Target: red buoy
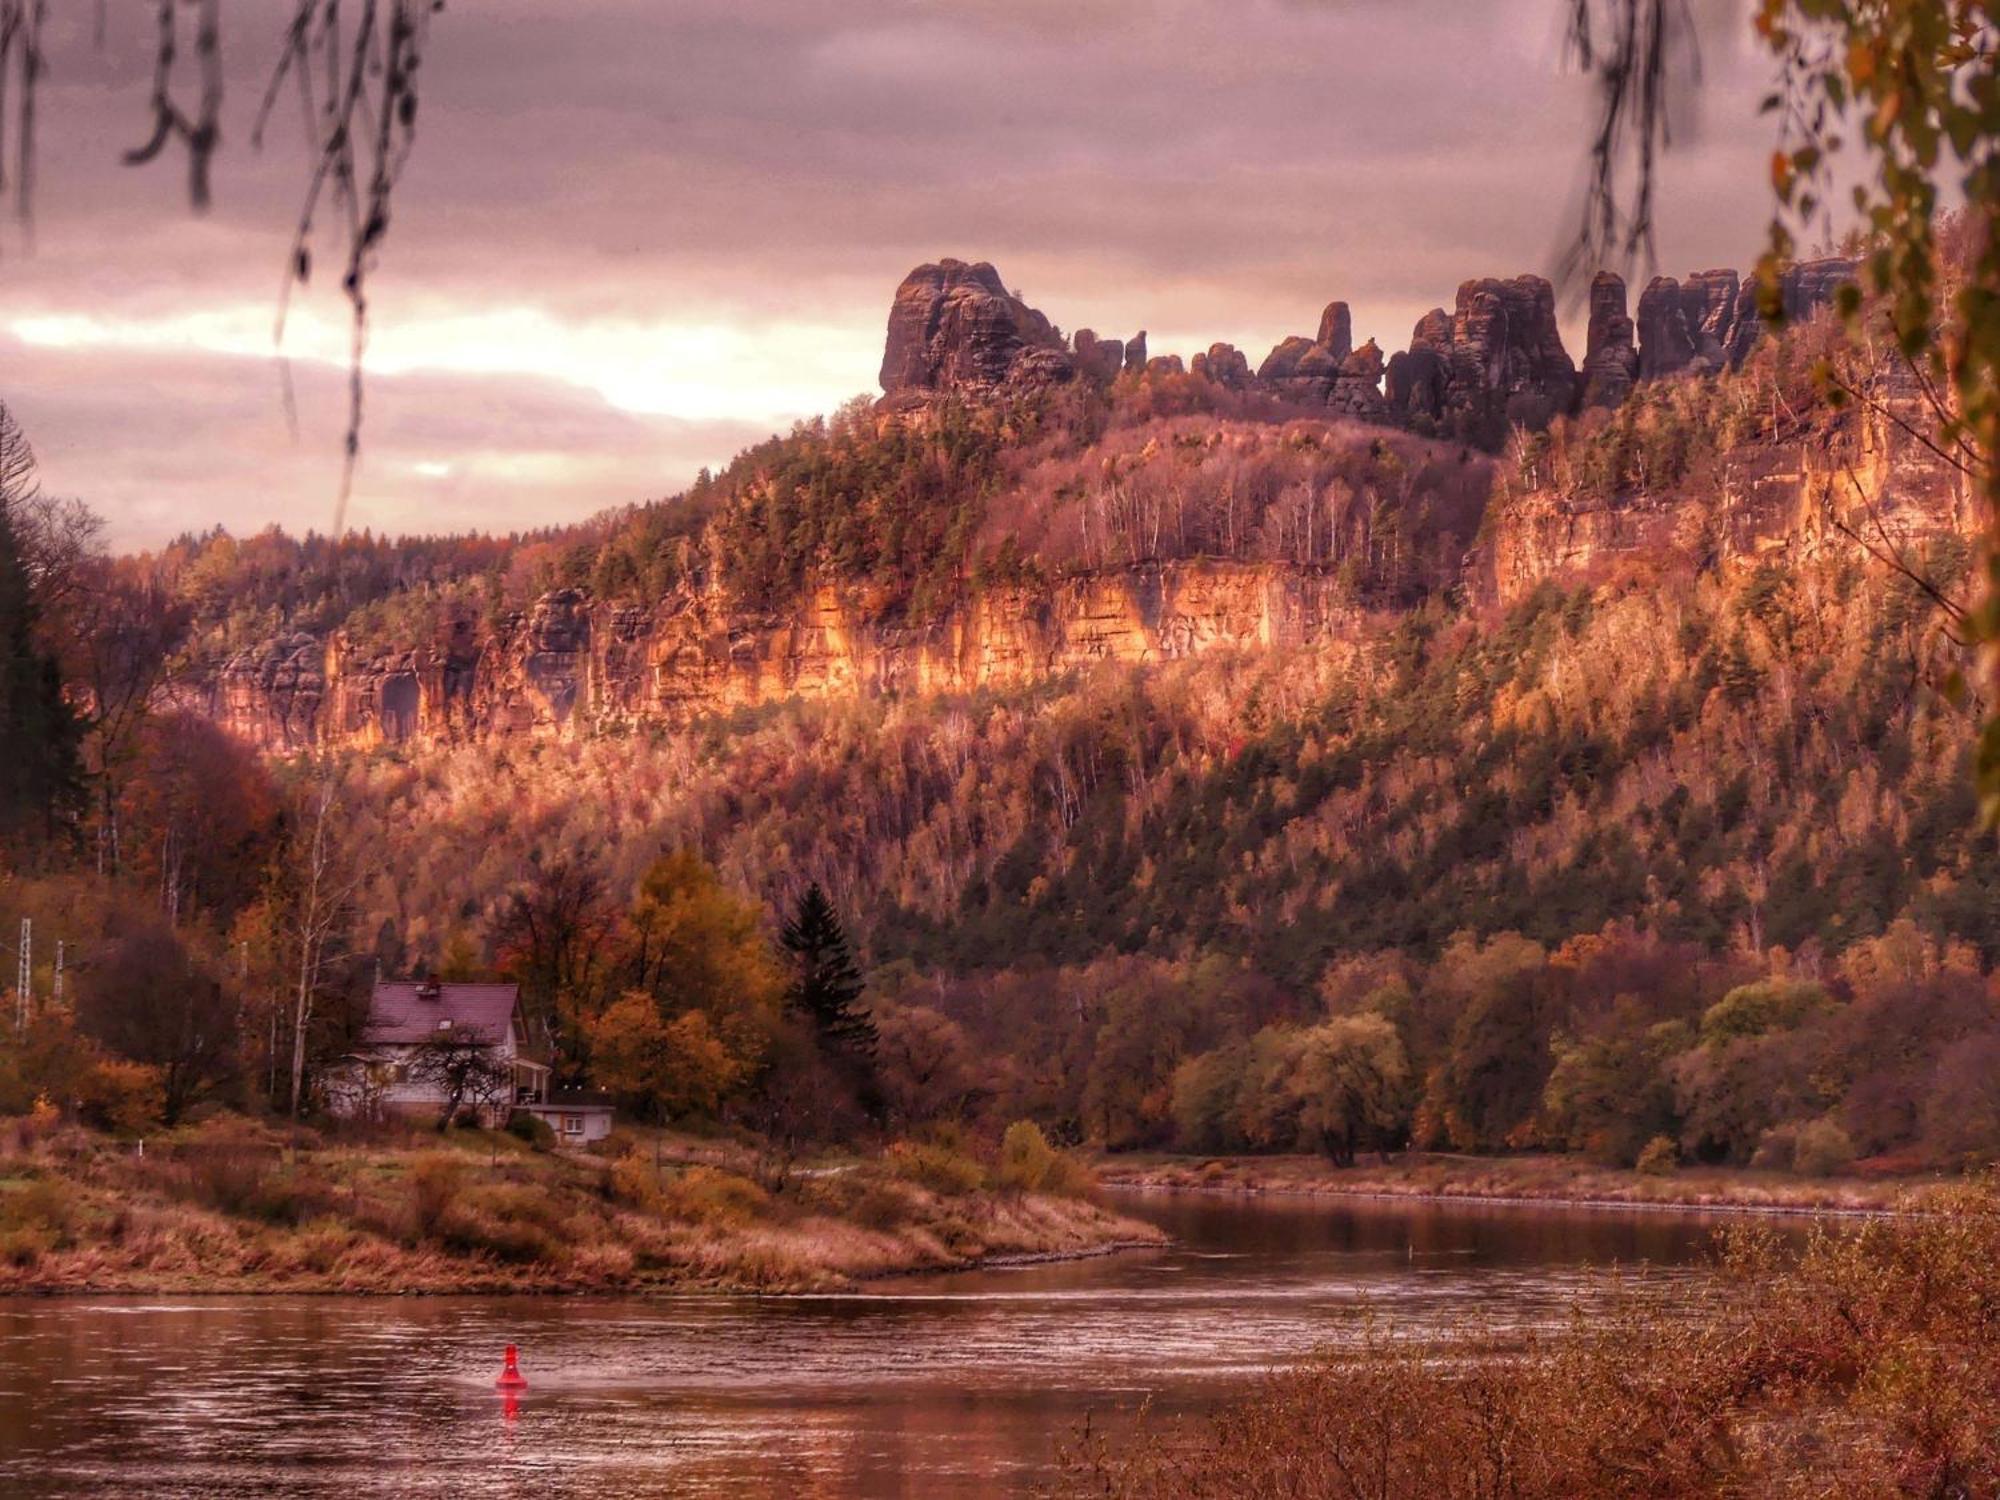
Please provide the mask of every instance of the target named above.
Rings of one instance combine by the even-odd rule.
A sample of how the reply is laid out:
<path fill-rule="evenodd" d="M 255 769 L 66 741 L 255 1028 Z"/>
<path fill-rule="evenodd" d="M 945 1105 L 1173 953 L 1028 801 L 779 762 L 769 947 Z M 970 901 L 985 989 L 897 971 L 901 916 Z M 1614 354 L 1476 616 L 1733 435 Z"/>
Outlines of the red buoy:
<path fill-rule="evenodd" d="M 510 1343 L 504 1349 L 504 1368 L 496 1382 L 496 1388 L 511 1391 L 525 1389 L 529 1384 L 518 1368 L 518 1347 Z"/>

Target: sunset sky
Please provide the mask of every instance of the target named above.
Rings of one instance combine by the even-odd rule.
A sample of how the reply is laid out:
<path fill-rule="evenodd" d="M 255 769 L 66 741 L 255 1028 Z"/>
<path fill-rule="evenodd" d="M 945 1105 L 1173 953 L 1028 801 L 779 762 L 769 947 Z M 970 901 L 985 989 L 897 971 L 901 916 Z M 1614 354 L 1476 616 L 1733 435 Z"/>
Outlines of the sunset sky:
<path fill-rule="evenodd" d="M 1562 71 L 1558 0 L 572 0 L 477 0 L 434 19 L 417 148 L 377 275 L 365 449 L 349 523 L 394 531 L 501 529 L 556 523 L 679 489 L 701 464 L 874 386 L 889 295 L 911 265 L 945 255 L 987 260 L 1059 325 L 1121 336 L 1145 326 L 1156 354 L 1232 340 L 1255 362 L 1282 335 L 1311 331 L 1330 297 L 1353 303 L 1356 335 L 1400 349 L 1417 317 L 1470 276 L 1551 270 L 1576 205 L 1589 112 L 1587 85 Z M 126 169 L 118 155 L 143 137 L 151 20 L 139 7 L 114 7 L 106 46 L 91 43 L 88 5 L 59 0 L 44 97 L 36 244 L 0 230 L 2 395 L 38 447 L 47 484 L 102 511 L 117 545 L 152 545 L 185 528 L 325 528 L 333 519 L 346 332 L 328 286 L 299 305 L 287 340 L 301 427 L 289 433 L 270 331 L 303 156 L 294 109 L 258 155 L 247 129 L 278 41 L 280 6 L 228 5 L 226 138 L 213 212 L 191 216 L 178 162 Z M 1754 113 L 1767 79 L 1738 4 L 1714 0 L 1698 134 L 1670 160 L 1661 220 L 1661 269 L 1749 264 L 1762 240 L 1771 131 Z"/>

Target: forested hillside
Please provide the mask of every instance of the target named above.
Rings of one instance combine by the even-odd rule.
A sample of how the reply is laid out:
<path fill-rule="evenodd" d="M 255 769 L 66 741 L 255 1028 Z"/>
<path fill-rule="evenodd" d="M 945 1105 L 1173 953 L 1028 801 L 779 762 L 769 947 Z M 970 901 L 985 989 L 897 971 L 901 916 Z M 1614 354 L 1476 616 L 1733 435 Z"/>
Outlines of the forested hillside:
<path fill-rule="evenodd" d="M 398 540 L 190 537 L 157 555 L 93 561 L 107 593 L 131 602 L 123 633 L 77 624 L 73 676 L 129 636 L 146 711 L 94 720 L 91 802 L 75 834 L 119 890 L 153 893 L 177 942 L 257 1014 L 230 1058 L 200 1060 L 176 1105 L 216 1088 L 285 1093 L 286 1064 L 339 1054 L 354 982 L 379 969 L 519 977 L 570 1078 L 609 1076 L 644 1111 L 828 1131 L 855 1106 L 910 1129 L 1033 1118 L 1071 1141 L 1200 1149 L 1580 1148 L 1617 1160 L 1952 1162 L 2000 1149 L 2000 1022 L 1988 978 L 2000 956 L 2000 860 L 1977 822 L 1968 771 L 1980 706 L 1957 699 L 1955 613 L 1971 557 L 1958 476 L 1910 434 L 1914 395 L 1891 361 L 1823 316 L 1711 369 L 1644 381 L 1619 401 L 1516 429 L 1501 454 L 1298 401 L 1295 377 L 1257 384 L 1150 363 L 1042 388 L 948 389 L 843 411 L 752 449 L 681 496 L 534 536 Z M 838 1109 L 787 1052 L 776 921 L 817 883 L 856 940 L 877 1040 L 869 1085 Z M 112 1045 L 148 1067 L 171 1038 Z M 22 902 L 57 911 L 69 896 L 23 887 Z M 308 877 L 327 848 L 331 896 Z"/>

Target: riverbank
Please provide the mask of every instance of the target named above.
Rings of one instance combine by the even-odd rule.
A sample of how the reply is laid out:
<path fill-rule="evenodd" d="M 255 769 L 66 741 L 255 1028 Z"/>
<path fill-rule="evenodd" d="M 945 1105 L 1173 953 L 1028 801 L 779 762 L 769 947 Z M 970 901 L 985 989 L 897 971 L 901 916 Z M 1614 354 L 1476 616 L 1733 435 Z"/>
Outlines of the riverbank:
<path fill-rule="evenodd" d="M 1129 1156 L 1106 1159 L 1099 1180 L 1108 1187 L 1226 1193 L 1426 1199 L 1461 1202 L 1536 1203 L 1552 1206 L 1722 1210 L 1782 1213 L 1882 1212 L 1905 1207 L 1957 1180 L 1940 1176 L 1851 1177 L 1818 1179 L 1747 1169 L 1689 1167 L 1658 1175 L 1602 1166 L 1578 1157 L 1544 1155 L 1496 1158 L 1406 1152 L 1386 1161 L 1366 1161 L 1346 1169 L 1314 1156 L 1224 1157 Z"/>
<path fill-rule="evenodd" d="M 747 1143 L 630 1135 L 602 1153 L 547 1152 L 503 1132 L 463 1131 L 357 1144 L 238 1122 L 151 1144 L 143 1156 L 134 1145 L 72 1131 L 0 1160 L 0 1293 L 333 1293 L 395 1295 L 684 1291 L 791 1293 L 836 1290 L 865 1280 L 1027 1258 L 1072 1258 L 1162 1242 L 1160 1232 L 1103 1206 L 1087 1178 L 1073 1174 L 1039 1188 L 1007 1184 L 972 1152 L 940 1146 L 896 1146 L 873 1158 L 831 1158 L 779 1168 Z"/>

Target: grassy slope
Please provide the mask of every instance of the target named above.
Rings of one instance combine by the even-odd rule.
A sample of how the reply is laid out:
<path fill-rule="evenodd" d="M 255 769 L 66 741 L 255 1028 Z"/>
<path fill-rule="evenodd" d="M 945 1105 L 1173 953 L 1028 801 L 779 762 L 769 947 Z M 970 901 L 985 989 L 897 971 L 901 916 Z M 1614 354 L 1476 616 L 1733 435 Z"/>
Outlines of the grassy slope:
<path fill-rule="evenodd" d="M 0 1292 L 616 1292 L 699 1289 L 781 1292 L 831 1289 L 876 1276 L 949 1269 L 1015 1257 L 1079 1256 L 1160 1240 L 1157 1232 L 1082 1197 L 923 1181 L 907 1162 L 883 1157 L 793 1174 L 777 1193 L 757 1186 L 747 1151 L 675 1141 L 649 1142 L 626 1157 L 536 1153 L 510 1137 L 476 1132 L 361 1146 L 235 1130 L 229 1139 L 157 1143 L 142 1160 L 130 1145 L 68 1133 L 0 1161 Z"/>

